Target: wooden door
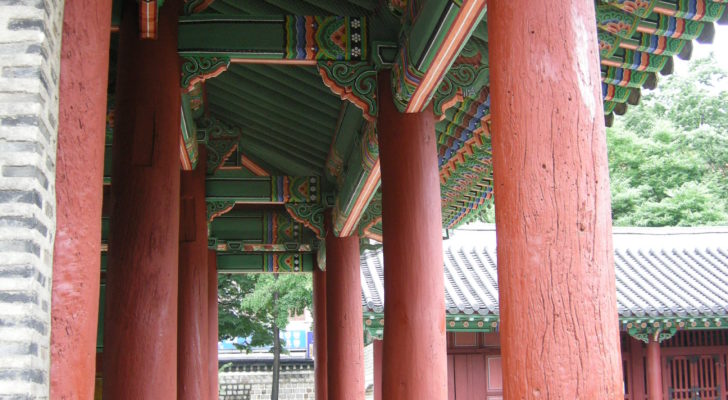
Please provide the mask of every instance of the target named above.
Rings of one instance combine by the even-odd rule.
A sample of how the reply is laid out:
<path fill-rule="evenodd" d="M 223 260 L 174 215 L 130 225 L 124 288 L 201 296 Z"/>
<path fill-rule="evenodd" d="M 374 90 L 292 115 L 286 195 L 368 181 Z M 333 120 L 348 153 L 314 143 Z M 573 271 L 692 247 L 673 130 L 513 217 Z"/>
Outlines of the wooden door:
<path fill-rule="evenodd" d="M 501 357 L 497 355 L 487 355 L 480 353 L 473 353 L 469 354 L 452 354 L 448 356 L 448 400 L 502 400 L 502 380 Z"/>
<path fill-rule="evenodd" d="M 722 398 L 724 390 L 721 386 L 719 382 L 718 364 L 720 359 L 718 355 L 690 355 L 686 356 L 676 356 L 667 358 L 666 382 L 668 399 L 675 400 L 718 400 Z"/>

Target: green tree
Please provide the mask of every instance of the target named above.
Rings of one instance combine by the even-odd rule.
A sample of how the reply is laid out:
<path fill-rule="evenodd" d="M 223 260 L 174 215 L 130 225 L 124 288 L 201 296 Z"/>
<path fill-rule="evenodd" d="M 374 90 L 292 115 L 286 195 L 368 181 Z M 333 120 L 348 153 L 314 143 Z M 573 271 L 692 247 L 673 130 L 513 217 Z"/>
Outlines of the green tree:
<path fill-rule="evenodd" d="M 256 273 L 258 274 L 221 275 L 218 284 L 219 318 L 219 334 L 222 339 L 246 338 L 242 344 L 236 345 L 240 348 L 249 351 L 254 347 L 271 345 L 274 354 L 272 400 L 278 400 L 280 354 L 283 346 L 279 338 L 279 329 L 287 327 L 289 316 L 302 314 L 312 303 L 312 282 L 310 274 Z"/>
<path fill-rule="evenodd" d="M 615 126 L 607 130 L 614 224 L 624 226 L 689 226 L 728 223 L 728 110 L 728 91 L 722 88 L 728 87 L 728 72 L 720 68 L 712 56 L 691 62 L 687 74 L 669 76 L 658 89 L 644 96 L 639 106 L 631 107 L 626 116 L 617 119 Z"/>

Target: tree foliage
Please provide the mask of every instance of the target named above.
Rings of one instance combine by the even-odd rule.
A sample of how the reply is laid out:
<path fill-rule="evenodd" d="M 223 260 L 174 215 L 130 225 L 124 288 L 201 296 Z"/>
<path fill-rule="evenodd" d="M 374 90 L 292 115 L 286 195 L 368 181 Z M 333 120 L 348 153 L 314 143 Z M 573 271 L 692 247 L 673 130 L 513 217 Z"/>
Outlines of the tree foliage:
<path fill-rule="evenodd" d="M 278 327 L 285 328 L 288 323 L 289 316 L 303 314 L 304 309 L 312 305 L 312 283 L 310 274 L 278 274 L 278 279 L 271 273 L 250 274 L 220 275 L 218 285 L 219 315 L 219 334 L 221 339 L 245 338 L 244 342 L 238 346 L 243 349 L 249 351 L 254 347 L 268 346 L 273 344 L 273 336 L 274 324 Z M 278 293 L 278 299 L 274 301 L 274 293 Z"/>
<path fill-rule="evenodd" d="M 639 106 L 631 107 L 626 116 L 617 119 L 614 127 L 607 129 L 613 213 L 614 224 L 620 226 L 689 226 L 728 223 L 728 90 L 728 72 L 720 68 L 713 57 L 692 61 L 686 74 L 676 74 L 661 82 L 659 89 L 645 95 Z"/>

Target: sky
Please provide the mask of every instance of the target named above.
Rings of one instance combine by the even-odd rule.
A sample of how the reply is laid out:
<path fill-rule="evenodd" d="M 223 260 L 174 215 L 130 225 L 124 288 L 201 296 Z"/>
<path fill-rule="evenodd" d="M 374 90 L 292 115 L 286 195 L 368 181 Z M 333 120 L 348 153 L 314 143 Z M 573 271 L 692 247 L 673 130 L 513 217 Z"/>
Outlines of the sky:
<path fill-rule="evenodd" d="M 696 41 L 693 41 L 693 50 L 692 59 L 706 58 L 712 50 L 718 62 L 724 69 L 728 70 L 728 25 L 722 25 L 714 24 L 715 28 L 715 36 L 712 44 L 701 44 Z M 675 73 L 682 74 L 686 72 L 690 61 L 681 60 L 677 57 L 673 57 L 675 64 Z M 724 82 L 724 86 L 728 86 L 728 82 Z"/>

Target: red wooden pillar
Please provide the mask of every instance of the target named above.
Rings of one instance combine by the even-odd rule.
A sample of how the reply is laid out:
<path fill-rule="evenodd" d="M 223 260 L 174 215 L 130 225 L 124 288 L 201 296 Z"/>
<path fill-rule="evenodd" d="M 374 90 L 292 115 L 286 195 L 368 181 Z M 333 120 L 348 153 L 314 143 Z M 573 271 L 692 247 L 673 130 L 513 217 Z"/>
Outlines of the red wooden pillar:
<path fill-rule="evenodd" d="M 209 400 L 217 400 L 219 397 L 218 372 L 218 283 L 216 250 L 208 250 L 208 271 L 209 275 L 208 280 L 208 316 L 209 322 L 208 334 L 209 392 Z"/>
<path fill-rule="evenodd" d="M 383 350 L 383 340 L 373 340 L 373 373 L 374 395 L 374 400 L 383 400 L 382 391 L 382 372 Z"/>
<path fill-rule="evenodd" d="M 440 190 L 436 148 L 435 121 L 431 108 L 416 114 L 403 114 L 398 112 L 392 100 L 390 74 L 382 73 L 379 77 L 379 95 L 380 115 L 378 121 L 380 156 L 382 174 L 384 258 L 385 316 L 383 374 L 383 392 L 387 399 L 441 400 L 447 398 L 447 374 L 444 284 Z"/>
<path fill-rule="evenodd" d="M 504 398 L 622 399 L 622 379 L 612 247 L 608 166 L 600 85 L 599 52 L 594 26 L 595 10 L 593 0 L 566 0 L 557 3 L 527 0 L 489 1 L 488 19 L 491 78 L 493 149 L 503 365 Z"/>
<path fill-rule="evenodd" d="M 180 228 L 179 260 L 178 341 L 177 387 L 179 400 L 206 400 L 209 395 L 209 377 L 208 364 L 209 348 L 208 333 L 209 329 L 208 308 L 208 250 L 205 193 L 206 155 L 205 146 L 200 146 L 199 162 L 195 170 L 181 172 Z"/>
<path fill-rule="evenodd" d="M 313 274 L 313 289 L 314 293 L 313 302 L 314 311 L 315 359 L 315 392 L 316 400 L 327 400 L 327 376 L 328 372 L 327 363 L 327 344 L 326 293 L 326 272 L 315 266 Z"/>
<path fill-rule="evenodd" d="M 51 314 L 52 318 L 50 390 L 51 399 L 81 399 L 92 398 L 94 392 L 96 343 L 99 298 L 102 190 L 110 32 L 111 0 L 100 0 L 91 3 L 67 1 L 64 8 L 63 43 L 60 71 L 58 138 L 56 173 L 57 228 L 54 248 Z"/>
<path fill-rule="evenodd" d="M 332 399 L 363 400 L 365 395 L 364 378 L 363 333 L 363 314 L 361 300 L 361 290 L 359 240 L 358 234 L 347 237 L 336 237 L 331 230 L 330 218 L 327 218 L 326 253 L 327 270 L 326 275 L 327 372 L 328 397 Z"/>
<path fill-rule="evenodd" d="M 112 178 L 113 203 L 107 281 L 105 322 L 103 400 L 152 399 L 177 399 L 177 317 L 180 179 L 178 154 L 180 121 L 179 61 L 177 53 L 177 22 L 181 1 L 166 1 L 160 11 L 158 40 L 139 40 L 137 28 L 137 0 L 126 0 L 120 33 Z"/>
<path fill-rule="evenodd" d="M 662 368 L 661 367 L 661 355 L 660 342 L 651 337 L 647 346 L 647 355 L 646 359 L 647 367 L 647 378 L 648 400 L 663 400 Z"/>

